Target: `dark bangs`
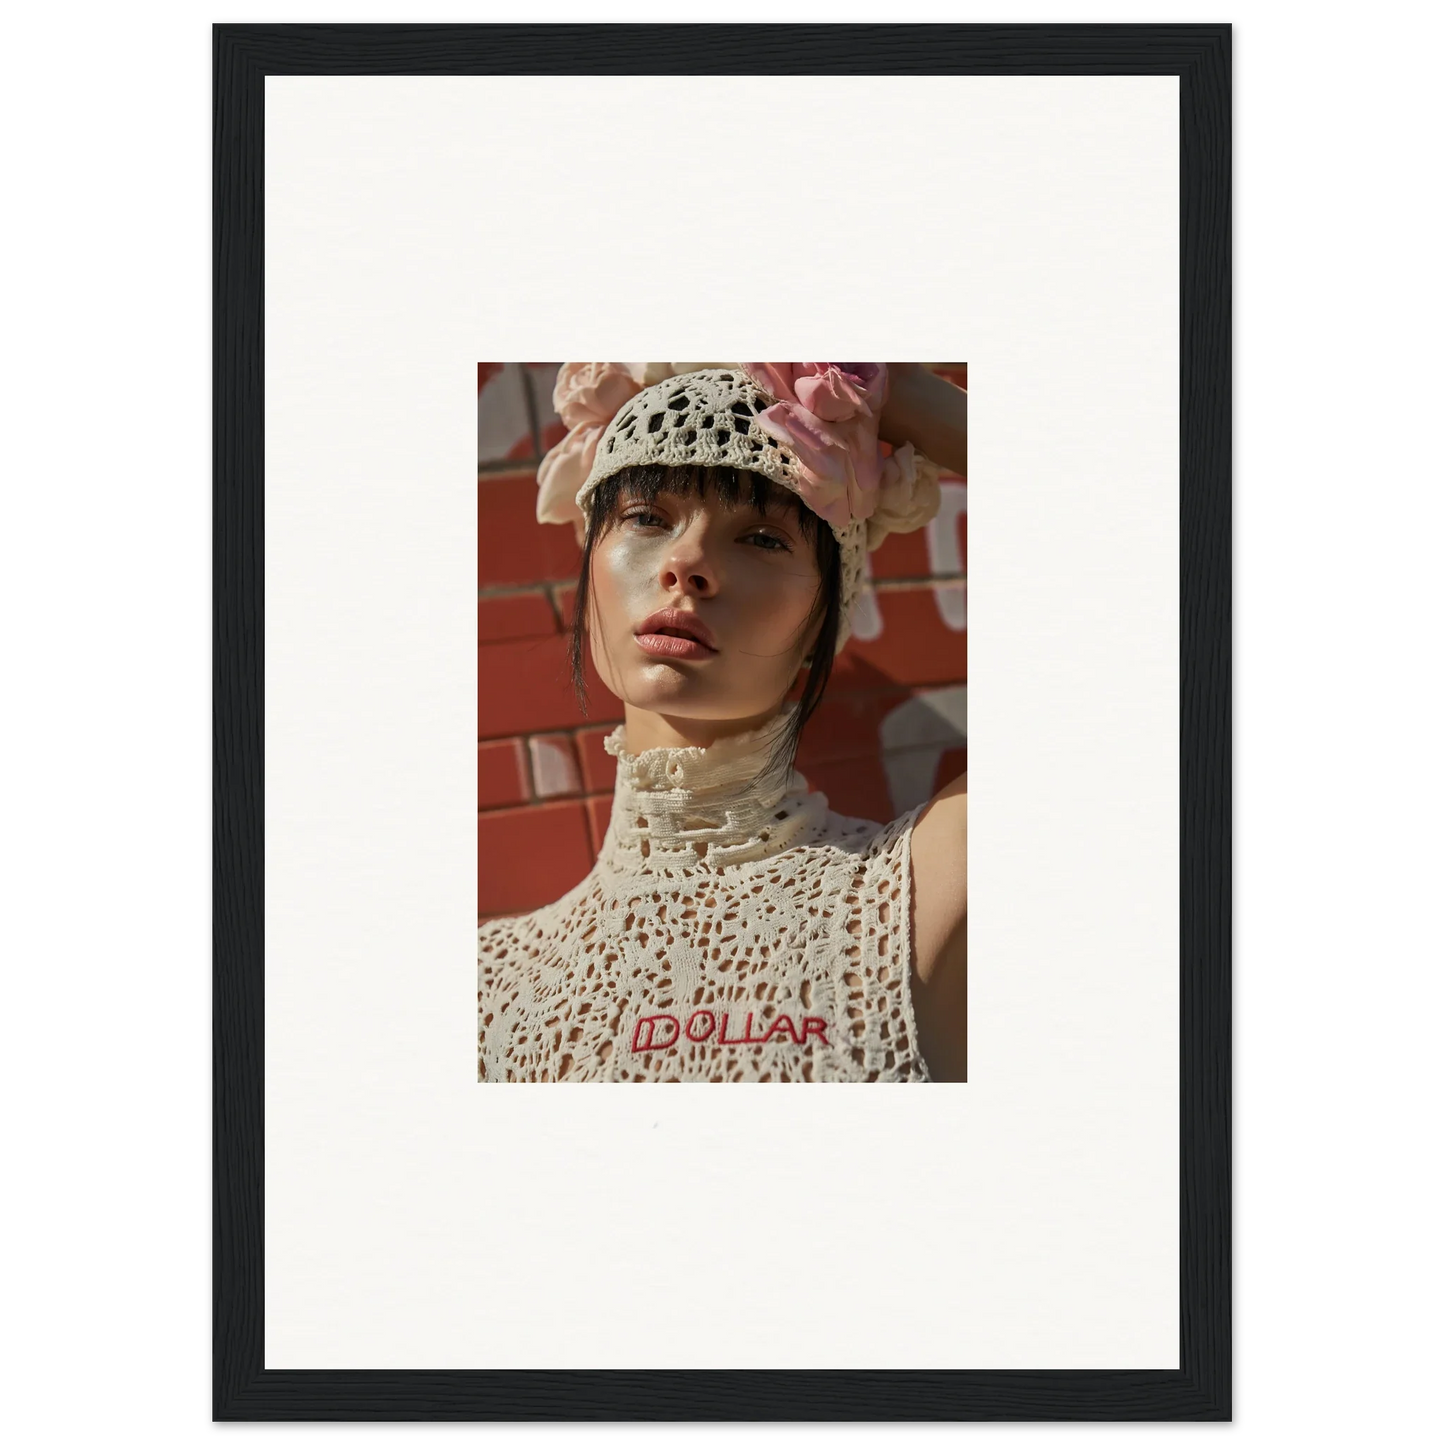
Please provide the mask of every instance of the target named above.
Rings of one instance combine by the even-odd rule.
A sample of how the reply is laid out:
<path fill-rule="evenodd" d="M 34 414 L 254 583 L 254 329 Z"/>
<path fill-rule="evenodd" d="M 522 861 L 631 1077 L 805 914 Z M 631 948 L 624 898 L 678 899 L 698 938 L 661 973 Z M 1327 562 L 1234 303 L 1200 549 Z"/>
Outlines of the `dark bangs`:
<path fill-rule="evenodd" d="M 816 547 L 818 531 L 832 531 L 795 493 L 757 472 L 731 466 L 669 466 L 650 464 L 624 468 L 598 484 L 591 497 L 591 510 L 601 533 L 614 522 L 623 497 L 651 503 L 661 494 L 704 498 L 713 493 L 728 507 L 752 506 L 765 515 L 783 512 L 797 522 L 804 538 Z"/>

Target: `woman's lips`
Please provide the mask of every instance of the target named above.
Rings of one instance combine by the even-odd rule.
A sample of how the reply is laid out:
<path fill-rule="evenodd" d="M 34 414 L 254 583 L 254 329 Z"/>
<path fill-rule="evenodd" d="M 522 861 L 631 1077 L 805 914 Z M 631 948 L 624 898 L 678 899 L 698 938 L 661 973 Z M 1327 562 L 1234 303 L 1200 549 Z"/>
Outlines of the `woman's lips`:
<path fill-rule="evenodd" d="M 645 651 L 655 656 L 687 660 L 700 660 L 716 655 L 715 649 L 706 646 L 693 638 L 658 632 L 642 632 L 635 635 L 639 646 Z"/>
<path fill-rule="evenodd" d="M 669 606 L 657 610 L 644 618 L 634 633 L 640 647 L 651 655 L 679 660 L 703 660 L 716 654 L 711 632 L 694 610 Z"/>

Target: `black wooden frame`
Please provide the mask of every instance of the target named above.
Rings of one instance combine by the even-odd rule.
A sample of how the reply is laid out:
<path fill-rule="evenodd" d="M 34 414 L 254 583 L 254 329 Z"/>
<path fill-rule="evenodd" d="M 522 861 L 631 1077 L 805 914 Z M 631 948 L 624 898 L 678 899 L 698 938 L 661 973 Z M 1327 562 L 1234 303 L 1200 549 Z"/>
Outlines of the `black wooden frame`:
<path fill-rule="evenodd" d="M 213 739 L 214 1017 L 213 1411 L 216 1420 L 1221 1420 L 1230 1419 L 1230 925 L 1231 921 L 1230 546 L 1230 41 L 1229 25 L 219 25 L 214 27 L 214 454 Z M 263 936 L 264 659 L 263 654 L 263 77 L 286 74 L 747 74 L 1170 75 L 1180 77 L 1181 569 L 1180 1370 L 268 1370 L 263 1367 Z"/>

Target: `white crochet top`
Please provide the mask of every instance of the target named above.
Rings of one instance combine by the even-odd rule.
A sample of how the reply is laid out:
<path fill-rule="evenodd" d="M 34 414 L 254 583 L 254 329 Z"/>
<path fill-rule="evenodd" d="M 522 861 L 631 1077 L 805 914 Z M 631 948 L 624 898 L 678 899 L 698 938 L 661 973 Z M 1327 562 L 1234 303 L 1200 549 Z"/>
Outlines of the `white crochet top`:
<path fill-rule="evenodd" d="M 785 781 L 755 781 L 797 704 L 791 702 L 763 727 L 700 747 L 654 748 L 635 755 L 625 751 L 621 724 L 603 742 L 618 764 L 612 814 L 599 856 L 588 876 L 556 902 L 524 915 L 487 920 L 478 929 L 479 1078 L 488 1081 L 929 1081 L 919 1048 L 910 992 L 910 834 L 924 803 L 886 825 L 836 814 L 796 769 Z"/>

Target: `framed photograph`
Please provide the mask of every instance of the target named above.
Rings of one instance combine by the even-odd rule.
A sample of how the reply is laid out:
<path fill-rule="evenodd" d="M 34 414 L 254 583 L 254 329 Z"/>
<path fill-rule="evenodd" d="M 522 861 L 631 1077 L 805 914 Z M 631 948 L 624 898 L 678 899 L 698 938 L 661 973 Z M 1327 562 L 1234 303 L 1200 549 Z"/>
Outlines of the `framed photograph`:
<path fill-rule="evenodd" d="M 214 29 L 215 1418 L 219 1420 L 1224 1420 L 1230 1418 L 1229 1083 L 1230 27 L 1226 25 L 217 25 Z M 572 362 L 545 358 L 661 354 L 853 353 L 873 362 Z M 811 1089 L 533 1087 L 660 1082 L 845 1085 Z"/>

